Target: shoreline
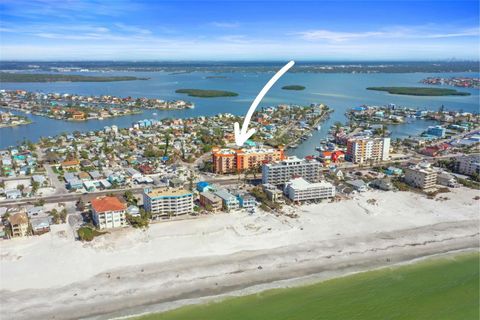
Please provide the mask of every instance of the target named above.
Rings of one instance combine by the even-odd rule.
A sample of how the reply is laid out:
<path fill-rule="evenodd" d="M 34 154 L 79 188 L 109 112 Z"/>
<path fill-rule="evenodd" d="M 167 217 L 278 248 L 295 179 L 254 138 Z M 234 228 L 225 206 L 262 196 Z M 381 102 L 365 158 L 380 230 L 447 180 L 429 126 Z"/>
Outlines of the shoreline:
<path fill-rule="evenodd" d="M 97 320 L 133 316 L 146 312 L 155 312 L 164 311 L 194 302 L 205 301 L 240 290 L 243 294 L 250 293 L 247 289 L 260 286 L 261 290 L 269 289 L 269 284 L 316 275 L 326 279 L 340 276 L 408 262 L 419 258 L 463 249 L 478 248 L 479 233 L 474 219 L 465 221 L 447 222 L 415 228 L 344 238 L 334 241 L 328 240 L 313 244 L 306 243 L 266 250 L 243 251 L 227 255 L 187 258 L 152 264 L 141 264 L 102 272 L 87 280 L 56 288 L 13 291 L 2 290 L 0 295 L 5 307 L 15 315 L 14 319 L 75 319 L 79 318 Z M 156 305 L 162 309 L 148 309 Z"/>
<path fill-rule="evenodd" d="M 272 290 L 281 289 L 297 288 L 305 286 L 309 286 L 322 283 L 329 280 L 337 279 L 363 273 L 378 271 L 389 268 L 397 268 L 403 266 L 419 263 L 428 260 L 437 260 L 469 254 L 480 253 L 479 248 L 471 247 L 472 248 L 457 249 L 449 251 L 431 254 L 392 264 L 385 265 L 377 267 L 344 273 L 340 272 L 331 274 L 316 273 L 295 278 L 280 280 L 269 283 L 259 284 L 237 290 L 216 295 L 182 300 L 157 304 L 143 306 L 135 309 L 145 309 L 145 311 L 140 313 L 121 316 L 116 316 L 112 318 L 108 315 L 96 316 L 84 318 L 86 320 L 95 320 L 110 319 L 114 320 L 135 319 L 144 316 L 166 312 L 181 308 L 186 306 L 201 305 L 212 303 L 218 303 L 228 299 L 247 296 Z M 129 310 L 124 310 L 120 313 L 130 313 Z"/>

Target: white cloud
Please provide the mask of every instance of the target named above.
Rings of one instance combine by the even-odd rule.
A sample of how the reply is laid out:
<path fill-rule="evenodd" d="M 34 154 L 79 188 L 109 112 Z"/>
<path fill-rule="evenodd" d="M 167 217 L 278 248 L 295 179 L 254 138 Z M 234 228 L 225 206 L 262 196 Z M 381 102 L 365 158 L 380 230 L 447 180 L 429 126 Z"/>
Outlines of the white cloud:
<path fill-rule="evenodd" d="M 471 28 L 455 30 L 446 26 L 444 27 L 447 31 L 439 30 L 431 26 L 403 27 L 394 26 L 389 28 L 382 28 L 381 30 L 373 31 L 349 32 L 342 32 L 323 29 L 302 31 L 288 34 L 291 35 L 299 35 L 301 39 L 309 41 L 323 41 L 340 42 L 351 41 L 359 39 L 435 39 L 461 37 L 478 37 L 480 33 L 478 28 Z"/>
<path fill-rule="evenodd" d="M 241 25 L 237 22 L 221 22 L 215 21 L 217 22 L 212 22 L 209 24 L 215 27 L 222 28 L 237 28 Z"/>

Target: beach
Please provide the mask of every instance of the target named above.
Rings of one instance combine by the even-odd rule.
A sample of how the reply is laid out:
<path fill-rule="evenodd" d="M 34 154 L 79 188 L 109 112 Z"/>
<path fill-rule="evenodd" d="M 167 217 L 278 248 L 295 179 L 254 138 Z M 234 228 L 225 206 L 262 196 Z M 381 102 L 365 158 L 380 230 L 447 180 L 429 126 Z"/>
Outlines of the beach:
<path fill-rule="evenodd" d="M 457 188 L 431 199 L 418 193 L 370 191 L 355 195 L 353 199 L 291 208 L 299 217 L 292 218 L 260 212 L 252 215 L 242 212 L 205 216 L 197 219 L 156 223 L 145 231 L 128 228 L 100 237 L 89 243 L 76 242 L 65 226 L 54 226 L 51 232 L 41 236 L 0 242 L 0 298 L 11 319 L 76 319 L 80 318 L 103 319 L 171 309 L 180 305 L 216 299 L 229 294 L 241 295 L 274 287 L 288 286 L 299 282 L 319 280 L 406 262 L 423 257 L 459 250 L 471 249 L 479 250 L 479 208 L 478 191 L 464 188 Z"/>

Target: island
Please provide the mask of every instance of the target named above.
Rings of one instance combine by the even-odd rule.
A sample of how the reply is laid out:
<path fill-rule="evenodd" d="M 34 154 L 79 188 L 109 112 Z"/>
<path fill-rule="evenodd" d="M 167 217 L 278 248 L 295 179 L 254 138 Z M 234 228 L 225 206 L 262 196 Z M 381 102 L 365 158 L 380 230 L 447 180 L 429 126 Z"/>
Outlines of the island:
<path fill-rule="evenodd" d="M 0 82 L 17 82 L 21 83 L 28 82 L 107 82 L 124 81 L 143 80 L 147 80 L 150 78 L 142 78 L 131 76 L 87 76 L 81 75 L 59 74 L 32 74 L 18 73 L 2 72 L 0 75 Z"/>
<path fill-rule="evenodd" d="M 229 97 L 238 96 L 238 93 L 229 91 L 217 90 L 213 90 L 193 89 L 177 89 L 175 92 L 177 93 L 188 94 L 188 96 L 197 97 L 207 98 L 218 97 Z"/>
<path fill-rule="evenodd" d="M 467 96 L 471 94 L 467 92 L 461 92 L 454 89 L 435 88 L 425 87 L 368 87 L 365 89 L 370 90 L 381 91 L 385 91 L 391 94 L 407 95 L 420 96 Z"/>
<path fill-rule="evenodd" d="M 285 90 L 293 90 L 298 91 L 303 90 L 307 87 L 299 85 L 298 85 L 286 85 L 288 86 L 283 86 L 282 89 Z"/>

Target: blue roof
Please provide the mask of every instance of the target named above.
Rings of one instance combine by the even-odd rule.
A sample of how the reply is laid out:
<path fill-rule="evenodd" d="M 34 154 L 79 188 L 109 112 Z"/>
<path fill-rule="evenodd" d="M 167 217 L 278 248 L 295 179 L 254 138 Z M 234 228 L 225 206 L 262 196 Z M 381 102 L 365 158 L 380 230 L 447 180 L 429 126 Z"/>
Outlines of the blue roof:
<path fill-rule="evenodd" d="M 201 188 L 209 186 L 209 183 L 205 181 L 201 181 L 197 183 L 198 188 L 199 187 L 203 187 Z"/>

